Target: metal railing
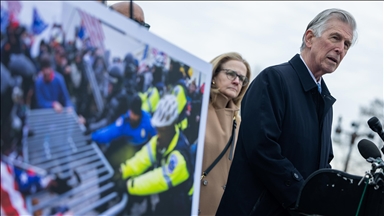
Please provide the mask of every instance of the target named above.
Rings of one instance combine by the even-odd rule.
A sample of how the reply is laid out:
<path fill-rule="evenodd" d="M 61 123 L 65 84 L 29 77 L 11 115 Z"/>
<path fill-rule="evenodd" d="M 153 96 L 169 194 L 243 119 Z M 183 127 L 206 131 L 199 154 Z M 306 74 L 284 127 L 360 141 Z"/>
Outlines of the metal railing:
<path fill-rule="evenodd" d="M 83 133 L 84 129 L 77 121 L 77 116 L 74 111 L 57 113 L 52 109 L 39 109 L 30 111 L 27 117 L 27 125 L 34 130 L 34 136 L 24 138 L 23 149 L 24 161 L 27 163 L 45 170 L 49 175 L 56 175 L 64 179 L 68 179 L 71 189 L 61 194 L 53 194 L 46 190 L 30 195 L 26 197 L 27 208 L 31 213 L 39 211 L 44 215 L 49 215 L 51 209 L 57 206 L 66 206 L 75 215 L 97 215 L 101 214 L 114 215 L 119 214 L 123 209 L 128 199 L 127 195 L 120 196 L 114 189 L 114 183 L 111 179 L 114 171 L 99 148 L 95 143 L 87 144 L 87 138 Z M 107 210 L 102 213 L 95 211 L 96 208 L 108 204 Z"/>

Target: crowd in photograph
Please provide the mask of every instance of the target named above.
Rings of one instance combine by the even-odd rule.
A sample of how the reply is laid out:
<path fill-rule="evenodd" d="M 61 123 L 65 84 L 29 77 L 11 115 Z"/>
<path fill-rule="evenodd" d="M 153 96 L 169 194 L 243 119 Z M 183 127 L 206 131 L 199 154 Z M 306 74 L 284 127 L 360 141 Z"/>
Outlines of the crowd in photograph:
<path fill-rule="evenodd" d="M 193 69 L 179 61 L 172 59 L 164 53 L 158 51 L 143 44 L 143 52 L 151 52 L 149 56 L 154 57 L 145 59 L 138 57 L 136 53 L 127 52 L 125 56 L 109 56 L 110 51 L 92 45 L 90 38 L 80 35 L 81 27 L 76 27 L 74 38 L 69 40 L 61 24 L 57 23 L 49 27 L 50 34 L 48 38 L 37 37 L 28 27 L 14 19 L 10 19 L 4 31 L 1 31 L 1 144 L 2 156 L 23 159 L 23 138 L 37 135 L 33 128 L 28 125 L 28 113 L 32 110 L 44 109 L 51 110 L 59 114 L 71 112 L 75 114 L 82 133 L 89 138 L 88 142 L 98 144 L 114 169 L 118 169 L 121 163 L 133 156 L 142 147 L 157 135 L 157 131 L 151 120 L 162 98 L 168 95 L 173 95 L 177 104 L 177 111 L 175 125 L 186 137 L 188 146 L 197 142 L 204 85 L 197 76 L 193 76 Z M 117 153 L 122 151 L 125 155 L 120 155 L 118 162 L 113 161 Z M 33 55 L 32 48 L 38 44 L 38 52 Z M 46 188 L 47 184 L 37 187 L 41 189 Z M 127 145 L 130 150 L 123 150 Z"/>

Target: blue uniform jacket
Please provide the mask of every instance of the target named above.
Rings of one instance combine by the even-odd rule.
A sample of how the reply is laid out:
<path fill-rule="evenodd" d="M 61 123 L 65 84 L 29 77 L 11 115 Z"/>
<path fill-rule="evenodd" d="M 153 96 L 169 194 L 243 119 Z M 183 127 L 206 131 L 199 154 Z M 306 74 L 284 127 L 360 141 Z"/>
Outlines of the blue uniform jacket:
<path fill-rule="evenodd" d="M 113 123 L 92 133 L 91 138 L 95 141 L 101 144 L 108 144 L 112 141 L 116 139 L 121 137 L 125 137 L 130 144 L 137 146 L 145 143 L 152 137 L 157 134 L 156 130 L 151 124 L 150 120 L 150 116 L 148 112 L 142 111 L 142 118 L 140 123 L 137 127 L 133 128 L 132 127 L 129 122 L 129 112 L 121 116 Z"/>

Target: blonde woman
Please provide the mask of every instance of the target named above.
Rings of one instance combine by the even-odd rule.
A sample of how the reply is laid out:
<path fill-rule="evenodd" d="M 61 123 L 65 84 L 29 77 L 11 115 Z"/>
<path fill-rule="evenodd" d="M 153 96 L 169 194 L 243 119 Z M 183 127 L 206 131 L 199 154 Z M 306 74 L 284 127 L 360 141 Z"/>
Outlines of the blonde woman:
<path fill-rule="evenodd" d="M 213 68 L 210 96 L 208 110 L 202 170 L 203 172 L 201 181 L 199 211 L 199 215 L 215 215 L 217 209 L 225 188 L 228 175 L 234 152 L 240 122 L 239 109 L 242 99 L 249 84 L 251 73 L 250 67 L 248 62 L 242 58 L 240 54 L 233 52 L 220 54 L 210 62 Z"/>

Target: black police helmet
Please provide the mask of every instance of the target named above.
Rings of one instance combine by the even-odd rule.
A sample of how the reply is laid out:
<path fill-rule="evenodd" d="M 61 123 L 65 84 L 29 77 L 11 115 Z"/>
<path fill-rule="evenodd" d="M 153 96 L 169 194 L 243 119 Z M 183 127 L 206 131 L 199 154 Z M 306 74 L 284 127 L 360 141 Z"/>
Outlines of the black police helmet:
<path fill-rule="evenodd" d="M 133 98 L 131 102 L 130 109 L 131 111 L 137 115 L 141 115 L 141 111 L 142 101 L 140 97 L 136 94 Z"/>
<path fill-rule="evenodd" d="M 116 84 L 121 82 L 124 76 L 123 75 L 123 69 L 121 64 L 117 63 L 111 65 L 108 71 L 109 79 L 110 82 Z"/>

